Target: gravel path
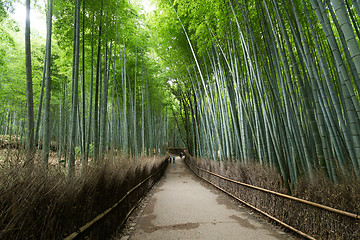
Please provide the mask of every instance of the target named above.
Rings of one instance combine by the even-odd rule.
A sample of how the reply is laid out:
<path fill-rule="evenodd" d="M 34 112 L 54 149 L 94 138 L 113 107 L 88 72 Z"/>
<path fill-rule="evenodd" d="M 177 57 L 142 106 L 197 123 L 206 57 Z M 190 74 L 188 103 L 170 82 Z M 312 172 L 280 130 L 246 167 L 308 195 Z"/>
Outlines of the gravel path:
<path fill-rule="evenodd" d="M 228 197 L 221 192 L 211 187 L 195 177 L 185 165 L 183 160 L 177 157 L 175 163 L 169 164 L 167 171 L 164 177 L 148 199 L 148 203 L 144 206 L 136 220 L 133 220 L 130 233 L 117 239 L 126 240 L 140 240 L 151 239 L 155 240 L 201 239 L 207 240 L 216 239 L 222 240 L 227 239 L 231 240 L 236 239 L 292 239 L 290 236 L 282 232 L 271 225 L 258 218 L 246 209 L 236 204 Z"/>

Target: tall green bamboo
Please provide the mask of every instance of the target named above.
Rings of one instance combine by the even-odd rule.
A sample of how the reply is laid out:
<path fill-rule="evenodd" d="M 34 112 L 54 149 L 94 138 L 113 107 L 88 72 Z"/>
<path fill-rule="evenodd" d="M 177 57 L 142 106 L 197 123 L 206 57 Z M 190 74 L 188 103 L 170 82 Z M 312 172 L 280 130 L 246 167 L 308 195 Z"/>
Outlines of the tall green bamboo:
<path fill-rule="evenodd" d="M 74 48 L 73 57 L 73 63 L 72 84 L 72 88 L 71 123 L 70 143 L 69 156 L 70 154 L 68 165 L 68 176 L 72 178 L 75 174 L 75 151 L 77 131 L 78 104 L 78 92 L 79 72 L 79 68 L 80 34 L 80 0 L 76 0 L 75 5 L 74 23 L 74 27 L 73 50 Z"/>
<path fill-rule="evenodd" d="M 50 101 L 51 95 L 50 97 L 51 85 L 51 48 L 52 26 L 52 17 L 53 1 L 49 0 L 47 5 L 48 9 L 47 20 L 47 27 L 46 50 L 46 64 L 45 62 L 46 70 L 45 95 L 44 119 L 44 128 L 42 156 L 42 163 L 44 168 L 47 169 L 48 167 L 49 148 L 51 139 L 50 136 Z"/>

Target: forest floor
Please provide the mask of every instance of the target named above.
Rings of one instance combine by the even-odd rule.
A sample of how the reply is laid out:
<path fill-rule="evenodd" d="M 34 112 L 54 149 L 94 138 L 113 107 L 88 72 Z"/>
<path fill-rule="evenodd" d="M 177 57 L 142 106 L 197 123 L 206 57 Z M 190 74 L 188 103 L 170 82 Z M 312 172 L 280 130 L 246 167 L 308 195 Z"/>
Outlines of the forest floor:
<path fill-rule="evenodd" d="M 253 213 L 232 200 L 231 198 L 200 180 L 187 168 L 183 160 L 177 157 L 175 163 L 169 164 L 167 171 L 164 177 L 160 182 L 148 195 L 140 205 L 139 209 L 131 216 L 123 231 L 115 235 L 114 240 L 160 239 L 273 239 L 294 239 L 294 238 L 266 222 Z"/>

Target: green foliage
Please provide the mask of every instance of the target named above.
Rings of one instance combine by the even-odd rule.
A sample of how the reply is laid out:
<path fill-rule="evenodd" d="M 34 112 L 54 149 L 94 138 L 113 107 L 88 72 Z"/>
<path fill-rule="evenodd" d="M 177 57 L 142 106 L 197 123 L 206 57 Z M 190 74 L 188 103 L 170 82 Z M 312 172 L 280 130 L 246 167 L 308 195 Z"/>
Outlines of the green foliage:
<path fill-rule="evenodd" d="M 8 13 L 13 11 L 12 5 L 13 1 L 11 0 L 0 0 L 0 22 L 4 20 L 7 16 L 8 18 Z"/>
<path fill-rule="evenodd" d="M 1 40 L 0 53 L 3 57 L 0 57 L 0 82 L 1 90 L 0 98 L 3 105 L 15 110 L 19 110 L 23 108 L 23 104 L 26 98 L 25 94 L 26 90 L 25 66 L 24 41 L 23 32 L 19 30 L 19 27 L 11 20 L 0 23 L 8 26 L 4 28 L 6 33 Z M 33 67 L 33 84 L 35 96 L 38 96 L 41 84 L 43 60 L 44 56 L 44 44 L 42 38 L 34 35 L 32 39 Z"/>
<path fill-rule="evenodd" d="M 169 80 L 169 88 L 174 96 L 173 113 L 182 118 L 175 123 L 182 132 L 188 148 L 192 153 L 218 160 L 256 161 L 276 167 L 284 179 L 284 183 L 290 192 L 289 183 L 294 184 L 301 175 L 312 176 L 315 169 L 322 169 L 332 181 L 336 182 L 338 171 L 351 170 L 359 178 L 360 154 L 358 128 L 360 112 L 358 93 L 360 88 L 359 81 L 359 28 L 357 22 L 359 12 L 357 2 L 341 1 L 311 1 L 307 0 L 285 1 L 197 0 L 193 1 L 181 0 L 172 1 L 160 0 L 156 11 L 149 21 L 152 30 L 156 35 L 156 54 L 161 57 L 159 62 L 164 69 L 162 75 Z M 189 37 L 189 42 L 185 37 L 185 32 Z M 339 26 L 334 25 L 339 20 Z"/>

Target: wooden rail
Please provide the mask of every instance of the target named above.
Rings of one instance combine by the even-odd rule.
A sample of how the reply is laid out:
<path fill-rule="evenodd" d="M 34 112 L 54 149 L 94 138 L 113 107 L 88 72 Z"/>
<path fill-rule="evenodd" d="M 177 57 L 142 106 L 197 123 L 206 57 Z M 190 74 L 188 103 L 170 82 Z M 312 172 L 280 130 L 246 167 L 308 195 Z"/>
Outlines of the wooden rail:
<path fill-rule="evenodd" d="M 250 188 L 275 195 L 284 198 L 299 202 L 319 208 L 332 212 L 345 216 L 359 220 L 360 218 L 359 214 L 355 214 L 337 209 L 324 205 L 309 201 L 273 191 L 248 184 L 224 177 L 220 175 L 196 166 L 194 167 L 200 171 L 205 172 L 212 175 L 227 181 Z M 189 164 L 185 158 L 185 163 L 191 170 L 193 172 L 200 178 L 222 191 L 240 202 L 249 207 L 271 219 L 275 221 L 285 227 L 308 239 L 314 240 L 315 238 L 289 225 L 274 217 L 252 205 L 237 197 L 233 194 L 220 187 L 206 179 L 202 177 L 195 171 L 192 168 Z"/>
<path fill-rule="evenodd" d="M 280 193 L 270 190 L 259 187 L 241 182 L 231 179 L 222 176 L 204 169 L 194 166 L 201 171 L 206 172 L 217 177 L 234 183 L 264 192 L 265 192 L 285 198 L 300 202 L 309 205 L 319 208 L 342 215 L 357 219 L 360 219 L 360 215 L 352 213 L 337 209 L 324 205 L 313 202 L 306 200 L 298 198 L 285 194 Z"/>
<path fill-rule="evenodd" d="M 162 165 L 159 170 L 149 176 L 141 182 L 128 191 L 122 198 L 111 207 L 106 210 L 84 225 L 71 234 L 65 238 L 63 239 L 66 240 L 72 240 L 79 236 L 79 235 L 83 233 L 92 226 L 107 215 L 109 213 L 121 204 L 124 199 L 128 196 L 134 191 L 141 186 L 150 179 L 156 175 L 161 171 L 167 166 L 167 161 L 165 161 Z M 126 220 L 137 206 L 137 204 L 135 204 L 135 205 L 127 214 L 125 218 L 120 225 L 120 226 L 124 224 Z M 136 202 L 139 203 L 139 202 L 140 201 Z"/>

